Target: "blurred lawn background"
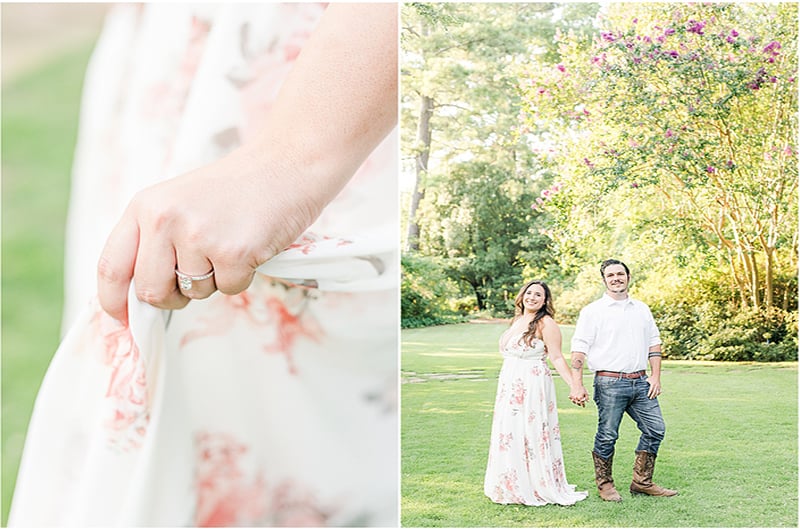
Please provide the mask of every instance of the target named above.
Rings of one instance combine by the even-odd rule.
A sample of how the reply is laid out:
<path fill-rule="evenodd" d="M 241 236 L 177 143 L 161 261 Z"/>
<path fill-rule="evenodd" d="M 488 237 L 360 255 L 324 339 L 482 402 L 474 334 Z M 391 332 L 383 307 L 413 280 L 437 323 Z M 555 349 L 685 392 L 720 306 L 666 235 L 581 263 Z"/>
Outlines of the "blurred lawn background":
<path fill-rule="evenodd" d="M 35 397 L 48 364 L 59 343 L 63 294 L 63 261 L 65 220 L 69 195 L 69 179 L 76 136 L 81 89 L 86 66 L 106 10 L 107 4 L 5 4 L 2 8 L 2 241 L 2 307 L 0 311 L 2 368 L 2 482 L 2 526 L 6 524 L 24 438 Z"/>

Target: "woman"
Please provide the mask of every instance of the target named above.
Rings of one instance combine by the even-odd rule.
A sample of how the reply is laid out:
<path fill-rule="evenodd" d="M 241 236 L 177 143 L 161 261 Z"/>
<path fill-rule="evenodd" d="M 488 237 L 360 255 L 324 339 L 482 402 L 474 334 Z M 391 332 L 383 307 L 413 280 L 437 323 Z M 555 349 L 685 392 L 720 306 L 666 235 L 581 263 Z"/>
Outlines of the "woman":
<path fill-rule="evenodd" d="M 504 360 L 500 375 L 496 397 L 489 455 L 483 491 L 493 501 L 500 504 L 521 504 L 535 506 L 550 504 L 570 505 L 586 498 L 588 492 L 576 492 L 575 487 L 567 483 L 564 470 L 554 384 L 546 361 L 548 357 L 561 376 L 572 389 L 574 383 L 561 351 L 561 332 L 553 317 L 554 311 L 550 290 L 544 282 L 534 280 L 527 283 L 520 291 L 515 300 L 515 315 L 510 327 L 500 337 L 500 347 Z"/>
<path fill-rule="evenodd" d="M 397 7 L 391 4 L 154 3 L 117 5 L 109 15 L 87 75 L 73 178 L 67 257 L 68 333 L 56 354 L 40 390 L 28 432 L 8 526 L 142 527 L 213 526 L 393 526 L 397 524 L 397 435 L 396 394 L 397 298 L 396 187 Z"/>

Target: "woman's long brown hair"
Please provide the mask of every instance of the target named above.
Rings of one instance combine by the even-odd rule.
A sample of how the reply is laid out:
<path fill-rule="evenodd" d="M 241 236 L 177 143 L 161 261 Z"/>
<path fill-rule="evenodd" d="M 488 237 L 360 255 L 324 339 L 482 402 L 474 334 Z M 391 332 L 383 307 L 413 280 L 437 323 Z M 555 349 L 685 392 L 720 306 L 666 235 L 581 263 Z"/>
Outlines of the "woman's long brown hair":
<path fill-rule="evenodd" d="M 554 318 L 555 312 L 551 294 L 548 285 L 542 281 L 536 280 L 530 281 L 521 288 L 514 302 L 515 308 L 515 315 L 513 321 L 522 316 L 524 312 L 524 307 L 523 300 L 525 292 L 533 285 L 538 285 L 543 288 L 545 295 L 545 300 L 542 306 L 537 312 L 528 327 L 528 330 L 523 335 L 523 339 L 526 345 L 531 346 L 534 338 L 542 338 L 536 336 L 539 322 L 546 316 Z"/>

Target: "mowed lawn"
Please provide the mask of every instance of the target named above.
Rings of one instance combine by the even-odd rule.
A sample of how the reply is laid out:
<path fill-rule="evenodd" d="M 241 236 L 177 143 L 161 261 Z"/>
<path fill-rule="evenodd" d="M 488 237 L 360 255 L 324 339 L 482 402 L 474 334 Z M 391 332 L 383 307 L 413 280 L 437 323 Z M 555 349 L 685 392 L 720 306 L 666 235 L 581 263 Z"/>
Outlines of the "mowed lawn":
<path fill-rule="evenodd" d="M 59 343 L 63 293 L 64 230 L 69 191 L 69 180 L 76 135 L 81 87 L 92 44 L 88 44 L 59 53 L 42 67 L 13 80 L 3 79 L 2 132 L 2 524 L 6 523 L 25 434 L 36 394 L 46 369 Z"/>
<path fill-rule="evenodd" d="M 614 478 L 625 502 L 619 504 L 602 502 L 596 494 L 591 453 L 596 423 L 596 408 L 592 402 L 584 410 L 568 402 L 568 388 L 554 370 L 567 480 L 590 493 L 589 498 L 571 507 L 551 506 L 535 507 L 495 505 L 482 494 L 496 382 L 502 362 L 496 343 L 507 323 L 470 323 L 402 331 L 402 501 L 402 525 L 412 527 L 798 527 L 798 375 L 796 362 L 769 364 L 664 361 L 660 402 L 668 430 L 656 463 L 655 482 L 681 491 L 675 498 L 632 497 L 628 491 L 638 431 L 627 415 L 621 427 L 614 464 Z M 564 350 L 568 350 L 573 327 L 563 326 Z M 587 371 L 583 381 L 591 393 L 591 378 Z"/>

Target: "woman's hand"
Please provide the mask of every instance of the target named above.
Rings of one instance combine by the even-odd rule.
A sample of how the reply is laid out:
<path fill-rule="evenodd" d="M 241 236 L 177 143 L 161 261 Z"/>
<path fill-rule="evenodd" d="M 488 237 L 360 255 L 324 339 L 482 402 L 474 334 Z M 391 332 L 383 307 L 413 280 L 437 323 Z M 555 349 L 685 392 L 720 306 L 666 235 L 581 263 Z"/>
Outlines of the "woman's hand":
<path fill-rule="evenodd" d="M 146 302 L 165 309 L 183 308 L 191 298 L 206 298 L 216 289 L 231 295 L 248 288 L 256 268 L 292 243 L 308 227 L 397 122 L 397 4 L 331 4 L 295 62 L 261 127 L 247 145 L 213 164 L 143 190 L 135 196 L 109 238 L 98 265 L 99 299 L 104 309 L 116 319 L 127 322 L 127 294 L 131 280 L 135 280 L 137 297 Z M 203 275 L 213 268 L 214 274 L 210 279 L 194 282 L 190 291 L 181 291 L 176 280 L 175 267 L 187 275 Z"/>
<path fill-rule="evenodd" d="M 579 383 L 575 382 L 571 385 L 569 399 L 575 404 L 584 408 L 587 400 L 588 402 L 588 393 L 583 385 Z"/>
<path fill-rule="evenodd" d="M 107 241 L 98 265 L 98 293 L 101 305 L 112 317 L 127 323 L 127 297 L 131 280 L 135 281 L 137 298 L 163 310 L 183 308 L 190 300 L 208 298 L 216 289 L 226 294 L 238 294 L 250 285 L 256 268 L 290 245 L 316 218 L 326 202 L 310 191 L 302 176 L 288 167 L 279 168 L 277 160 L 267 163 L 263 154 L 243 148 L 210 165 L 142 190 L 132 200 Z M 206 280 L 194 281 L 190 290 L 180 290 L 175 272 L 176 266 L 182 273 L 197 276 L 213 270 L 214 274 Z"/>

